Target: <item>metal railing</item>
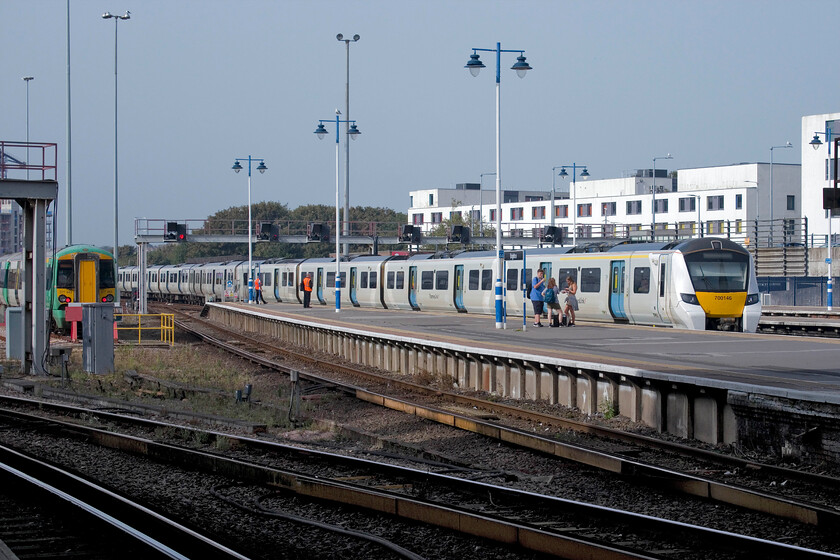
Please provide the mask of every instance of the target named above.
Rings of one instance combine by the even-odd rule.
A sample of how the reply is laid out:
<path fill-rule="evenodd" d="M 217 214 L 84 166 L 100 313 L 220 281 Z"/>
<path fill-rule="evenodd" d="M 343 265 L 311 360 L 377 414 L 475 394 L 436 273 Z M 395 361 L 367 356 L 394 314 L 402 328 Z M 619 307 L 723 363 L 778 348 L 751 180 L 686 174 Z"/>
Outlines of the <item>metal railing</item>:
<path fill-rule="evenodd" d="M 119 338 L 119 331 L 137 331 L 136 341 L 138 345 L 154 343 L 164 343 L 170 346 L 174 346 L 174 314 L 145 314 L 115 313 L 115 329 L 118 333 Z M 144 333 L 148 334 L 153 332 L 158 334 L 151 335 L 158 340 L 143 339 Z M 125 342 L 134 342 L 134 335 L 123 340 Z"/>

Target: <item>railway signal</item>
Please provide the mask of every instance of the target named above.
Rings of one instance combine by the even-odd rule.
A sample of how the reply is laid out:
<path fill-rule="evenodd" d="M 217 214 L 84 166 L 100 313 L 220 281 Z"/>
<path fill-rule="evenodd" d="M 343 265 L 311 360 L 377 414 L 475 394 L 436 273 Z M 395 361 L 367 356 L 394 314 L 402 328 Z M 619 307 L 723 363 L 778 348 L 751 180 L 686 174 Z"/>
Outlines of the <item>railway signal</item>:
<path fill-rule="evenodd" d="M 270 241 L 274 242 L 279 241 L 279 225 L 268 222 L 261 222 L 260 227 L 259 239 L 264 240 Z"/>
<path fill-rule="evenodd" d="M 180 224 L 176 222 L 167 222 L 165 241 L 172 241 L 183 242 L 187 241 L 187 229 L 186 224 Z"/>

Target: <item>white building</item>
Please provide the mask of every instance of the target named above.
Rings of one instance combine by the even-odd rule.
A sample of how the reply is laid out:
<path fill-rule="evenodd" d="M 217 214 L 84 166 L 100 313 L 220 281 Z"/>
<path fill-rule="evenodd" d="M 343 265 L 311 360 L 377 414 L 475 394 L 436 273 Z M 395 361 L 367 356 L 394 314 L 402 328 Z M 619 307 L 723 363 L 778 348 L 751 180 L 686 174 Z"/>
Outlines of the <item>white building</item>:
<path fill-rule="evenodd" d="M 802 216 L 808 218 L 809 230 L 814 245 L 825 245 L 829 227 L 828 212 L 823 209 L 823 188 L 833 187 L 833 162 L 835 158 L 833 140 L 840 136 L 840 113 L 829 113 L 818 115 L 804 116 L 802 120 L 801 137 L 802 185 L 803 190 L 802 205 Z M 833 243 L 837 245 L 838 224 L 835 218 L 832 222 Z M 815 150 L 811 143 L 815 136 L 819 139 L 820 144 Z M 829 160 L 829 149 L 832 153 Z"/>
<path fill-rule="evenodd" d="M 775 164 L 772 169 L 773 185 L 771 190 L 771 165 L 767 163 L 742 163 L 724 166 L 678 170 L 675 178 L 664 169 L 656 169 L 656 194 L 652 193 L 652 169 L 643 169 L 627 177 L 613 179 L 565 181 L 556 194 L 552 217 L 551 191 L 503 191 L 502 217 L 502 234 L 513 236 L 539 236 L 544 227 L 552 224 L 562 227 L 570 240 L 576 228 L 577 239 L 612 237 L 649 238 L 654 224 L 654 198 L 656 207 L 655 221 L 657 238 L 693 237 L 701 234 L 728 236 L 747 245 L 755 236 L 755 227 L 759 227 L 759 239 L 766 236 L 771 212 L 770 195 L 772 189 L 773 216 L 778 223 L 776 236 L 800 236 L 803 232 L 800 219 L 801 203 L 801 174 L 799 164 Z M 410 222 L 427 232 L 441 222 L 458 216 L 476 232 L 482 227 L 496 227 L 495 191 L 479 191 L 476 183 L 474 189 L 431 189 L 411 192 L 411 206 L 407 211 Z"/>

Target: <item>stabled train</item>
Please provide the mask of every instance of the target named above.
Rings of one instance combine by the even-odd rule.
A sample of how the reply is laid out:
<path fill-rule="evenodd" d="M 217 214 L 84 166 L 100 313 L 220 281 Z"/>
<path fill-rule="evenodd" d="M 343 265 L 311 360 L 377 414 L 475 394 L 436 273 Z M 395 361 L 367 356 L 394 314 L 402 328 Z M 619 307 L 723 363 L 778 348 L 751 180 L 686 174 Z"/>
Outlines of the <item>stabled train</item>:
<path fill-rule="evenodd" d="M 578 282 L 578 320 L 663 326 L 699 330 L 734 330 L 755 333 L 761 313 L 757 284 L 750 254 L 742 246 L 723 238 L 703 238 L 686 241 L 665 243 L 622 244 L 590 252 L 583 248 L 545 248 L 524 250 L 524 259 L 506 261 L 503 273 L 504 301 L 509 314 L 520 316 L 527 295 L 524 289 L 537 268 L 545 269 L 547 279 L 554 276 L 562 290 L 568 276 Z M 421 253 L 404 256 L 360 256 L 341 261 L 341 307 L 354 306 L 409 310 L 425 310 L 495 314 L 494 268 L 496 260 L 494 251 L 445 253 Z M 247 300 L 247 261 L 148 267 L 148 298 L 202 304 L 206 301 Z M 266 260 L 254 264 L 261 281 L 263 296 L 269 302 L 302 302 L 301 279 L 309 272 L 313 276 L 312 304 L 335 305 L 335 260 L 330 258 Z M 138 267 L 120 268 L 117 284 L 127 297 L 137 293 Z"/>

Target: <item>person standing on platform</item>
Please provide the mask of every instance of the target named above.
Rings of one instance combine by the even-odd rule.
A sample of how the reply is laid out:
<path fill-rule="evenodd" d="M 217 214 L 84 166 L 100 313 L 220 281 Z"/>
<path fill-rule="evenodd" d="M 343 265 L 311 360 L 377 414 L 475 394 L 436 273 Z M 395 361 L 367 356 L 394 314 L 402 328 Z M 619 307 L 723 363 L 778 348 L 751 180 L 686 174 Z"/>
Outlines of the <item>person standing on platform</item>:
<path fill-rule="evenodd" d="M 530 295 L 534 312 L 534 327 L 542 327 L 541 321 L 541 317 L 543 310 L 544 301 L 542 293 L 545 288 L 545 273 L 543 269 L 538 269 L 536 277 L 532 278 L 532 285 Z"/>
<path fill-rule="evenodd" d="M 312 284 L 311 273 L 308 272 L 302 282 L 303 288 L 303 308 L 309 308 L 311 299 L 312 289 Z"/>
<path fill-rule="evenodd" d="M 256 275 L 254 284 L 255 296 L 255 304 L 259 304 L 261 300 L 263 304 L 267 304 L 262 294 L 262 284 L 259 275 Z"/>
<path fill-rule="evenodd" d="M 575 326 L 575 313 L 579 308 L 576 296 L 577 290 L 577 285 L 574 279 L 570 276 L 566 278 L 567 286 L 563 291 L 566 295 L 566 299 L 564 313 L 567 319 L 566 326 Z"/>
<path fill-rule="evenodd" d="M 550 278 L 546 288 L 543 292 L 543 296 L 544 302 L 548 309 L 548 315 L 549 327 L 559 327 L 560 325 L 561 306 L 558 300 L 559 289 L 554 278 Z"/>

